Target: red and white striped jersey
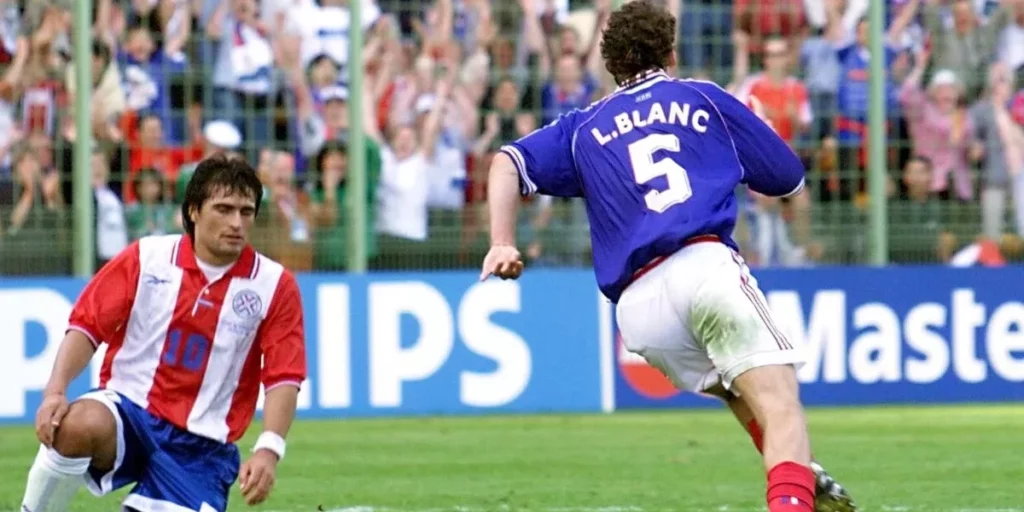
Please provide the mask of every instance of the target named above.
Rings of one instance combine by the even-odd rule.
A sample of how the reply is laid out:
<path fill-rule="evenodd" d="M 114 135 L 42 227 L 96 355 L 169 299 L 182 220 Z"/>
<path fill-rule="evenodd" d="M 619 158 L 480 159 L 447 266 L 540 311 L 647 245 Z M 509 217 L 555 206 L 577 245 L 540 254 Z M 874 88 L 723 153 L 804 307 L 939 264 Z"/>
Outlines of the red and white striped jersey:
<path fill-rule="evenodd" d="M 196 262 L 190 237 L 182 235 L 146 237 L 134 243 L 109 262 L 91 279 L 72 309 L 69 329 L 81 331 L 96 345 L 105 342 L 108 346 L 100 372 L 100 387 L 117 391 L 154 415 L 192 433 L 223 442 L 233 442 L 243 435 L 254 415 L 261 381 L 266 390 L 282 385 L 299 386 L 306 376 L 305 343 L 301 301 L 296 279 L 283 266 L 246 246 L 237 262 L 220 278 L 210 283 Z"/>

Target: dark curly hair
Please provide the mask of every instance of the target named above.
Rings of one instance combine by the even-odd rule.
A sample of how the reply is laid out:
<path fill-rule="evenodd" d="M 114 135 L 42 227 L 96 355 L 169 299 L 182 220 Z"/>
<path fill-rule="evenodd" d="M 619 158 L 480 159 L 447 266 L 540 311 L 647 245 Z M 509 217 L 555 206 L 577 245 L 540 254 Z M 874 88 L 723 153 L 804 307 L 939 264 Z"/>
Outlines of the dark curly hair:
<path fill-rule="evenodd" d="M 642 0 L 629 3 L 611 15 L 601 43 L 601 54 L 606 63 L 606 68 L 613 76 L 617 83 L 621 85 L 640 74 L 655 69 L 663 69 L 668 67 L 674 48 L 676 29 L 676 20 L 669 12 L 649 0 Z"/>
<path fill-rule="evenodd" d="M 254 169 L 241 157 L 229 157 L 222 153 L 218 153 L 200 162 L 187 185 L 184 200 L 181 206 L 183 225 L 187 234 L 194 239 L 195 233 L 195 225 L 190 216 L 190 209 L 200 210 L 203 204 L 216 193 L 222 191 L 228 194 L 238 194 L 253 198 L 257 215 L 263 195 L 263 187 Z"/>

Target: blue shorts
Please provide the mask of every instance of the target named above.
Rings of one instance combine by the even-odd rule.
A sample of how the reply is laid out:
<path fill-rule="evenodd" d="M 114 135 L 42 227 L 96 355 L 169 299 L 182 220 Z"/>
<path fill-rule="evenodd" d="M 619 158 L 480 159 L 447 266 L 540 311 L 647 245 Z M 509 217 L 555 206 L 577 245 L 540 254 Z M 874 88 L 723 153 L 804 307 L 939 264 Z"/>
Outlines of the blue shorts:
<path fill-rule="evenodd" d="M 87 393 L 78 399 L 92 399 L 104 404 L 113 413 L 117 426 L 117 452 L 114 468 L 105 473 L 90 467 L 86 480 L 87 488 L 98 497 L 133 483 L 134 487 L 123 501 L 123 506 L 143 512 L 155 511 L 180 512 L 225 512 L 230 488 L 238 476 L 240 456 L 235 444 L 226 444 L 192 434 L 156 417 L 118 393 L 106 389 Z"/>

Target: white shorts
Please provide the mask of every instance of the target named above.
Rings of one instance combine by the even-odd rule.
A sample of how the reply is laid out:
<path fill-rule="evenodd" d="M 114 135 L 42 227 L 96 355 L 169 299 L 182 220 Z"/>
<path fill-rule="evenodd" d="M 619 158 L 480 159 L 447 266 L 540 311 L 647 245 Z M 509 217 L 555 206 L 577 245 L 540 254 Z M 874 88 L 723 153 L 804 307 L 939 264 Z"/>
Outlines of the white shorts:
<path fill-rule="evenodd" d="M 804 363 L 804 354 L 793 346 L 776 326 L 763 295 L 743 259 L 729 247 L 719 242 L 701 242 L 686 246 L 649 270 L 626 288 L 616 307 L 617 321 L 626 349 L 645 358 L 650 365 L 660 370 L 681 390 L 699 392 L 707 390 L 720 383 L 728 390 L 736 377 L 753 368 L 772 365 L 792 365 L 797 368 Z"/>

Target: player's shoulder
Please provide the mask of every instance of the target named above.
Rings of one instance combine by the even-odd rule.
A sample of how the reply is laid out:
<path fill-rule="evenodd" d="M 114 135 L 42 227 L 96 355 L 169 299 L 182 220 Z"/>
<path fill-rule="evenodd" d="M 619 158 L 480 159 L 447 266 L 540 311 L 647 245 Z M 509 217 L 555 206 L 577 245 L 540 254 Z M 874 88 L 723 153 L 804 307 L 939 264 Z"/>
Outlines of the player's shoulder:
<path fill-rule="evenodd" d="M 279 262 L 268 256 L 254 250 L 255 256 L 250 279 L 257 285 L 265 289 L 271 295 L 275 295 L 283 290 L 292 289 L 297 287 L 297 280 L 294 273 Z"/>
<path fill-rule="evenodd" d="M 723 97 L 734 99 L 736 98 L 720 85 L 714 81 L 690 78 L 673 78 L 665 83 L 677 90 L 686 91 L 703 96 L 713 101 Z"/>
<path fill-rule="evenodd" d="M 549 124 L 561 124 L 576 128 L 593 118 L 602 109 L 611 102 L 615 100 L 615 94 L 610 94 L 602 97 L 593 101 L 585 107 L 574 109 L 568 112 L 561 114 Z"/>
<path fill-rule="evenodd" d="M 734 109 L 744 105 L 744 101 L 738 96 L 744 93 L 740 89 L 735 93 L 728 91 L 716 82 L 698 79 L 673 78 L 669 83 L 679 91 L 685 91 L 689 99 L 698 103 L 702 102 L 711 107 L 720 115 L 730 112 Z"/>
<path fill-rule="evenodd" d="M 141 262 L 162 261 L 173 263 L 180 243 L 184 235 L 180 234 L 170 234 L 166 235 L 151 235 L 143 236 L 134 243 L 137 247 L 138 258 Z"/>
<path fill-rule="evenodd" d="M 266 255 L 255 250 L 250 247 L 254 254 L 253 270 L 251 274 L 253 278 L 257 278 L 261 276 L 276 280 L 289 277 L 293 278 L 293 274 L 281 263 Z"/>

